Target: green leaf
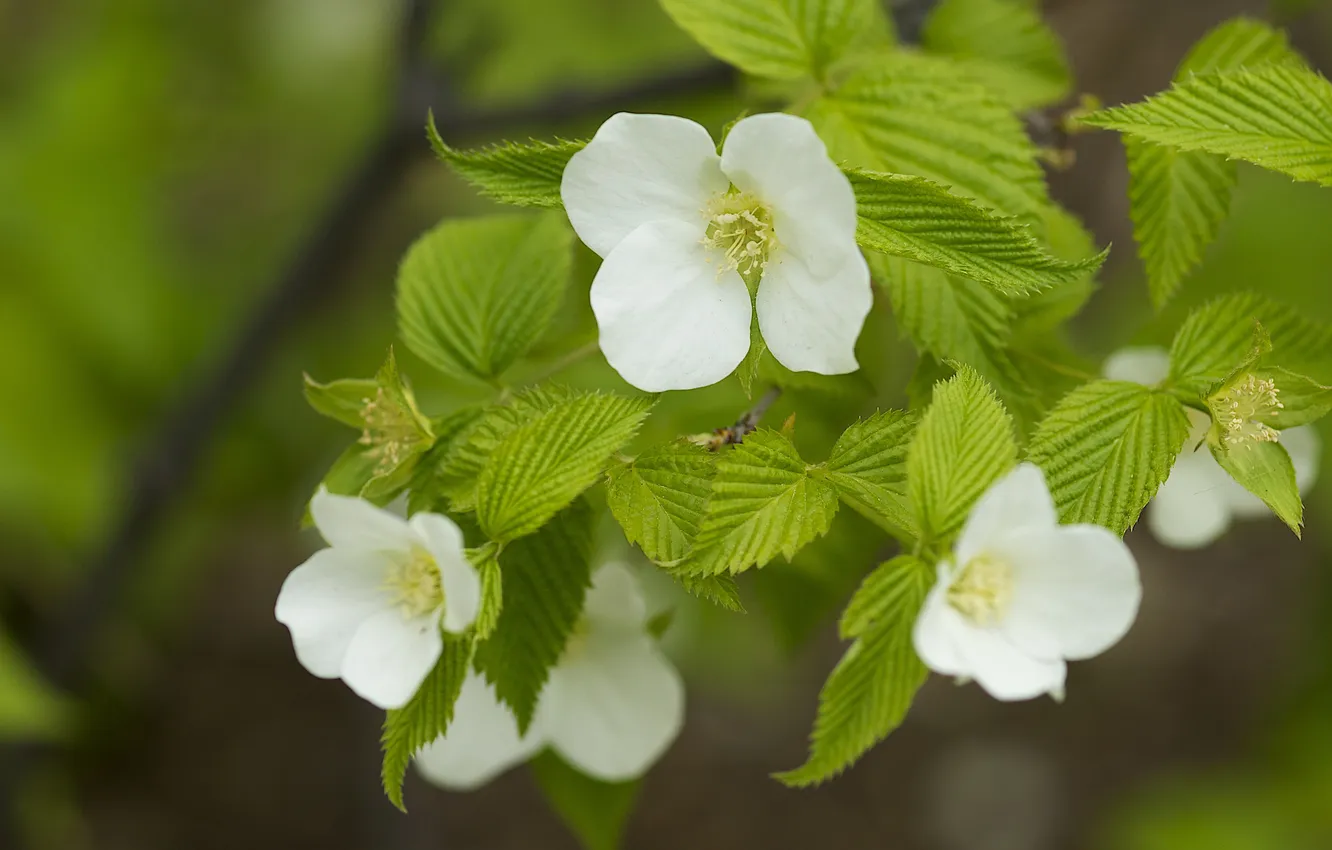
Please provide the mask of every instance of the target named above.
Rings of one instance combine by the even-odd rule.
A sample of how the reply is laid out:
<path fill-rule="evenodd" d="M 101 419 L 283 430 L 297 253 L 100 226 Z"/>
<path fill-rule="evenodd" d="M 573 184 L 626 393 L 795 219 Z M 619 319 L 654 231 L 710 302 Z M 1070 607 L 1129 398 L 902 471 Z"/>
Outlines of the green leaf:
<path fill-rule="evenodd" d="M 915 522 L 908 505 L 906 481 L 906 455 L 918 421 L 914 414 L 888 410 L 853 424 L 839 437 L 832 450 L 827 466 L 827 477 L 846 504 L 882 528 L 899 537 L 916 535 Z"/>
<path fill-rule="evenodd" d="M 43 739 L 57 738 L 68 730 L 71 718 L 69 705 L 42 680 L 29 662 L 4 631 L 0 631 L 0 741 Z"/>
<path fill-rule="evenodd" d="M 881 7 L 873 0 L 728 0 L 722 4 L 711 0 L 661 0 L 661 5 L 674 21 L 712 54 L 752 75 L 777 79 L 793 79 L 808 76 L 822 79 L 830 64 L 869 44 L 889 42 L 889 29 Z"/>
<path fill-rule="evenodd" d="M 1237 482 L 1268 505 L 1281 520 L 1299 537 L 1301 533 L 1303 507 L 1292 462 L 1286 449 L 1277 442 L 1247 441 L 1237 446 L 1229 446 L 1209 439 L 1209 447 L 1218 464 Z"/>
<path fill-rule="evenodd" d="M 1086 124 L 1136 136 L 1153 143 L 1216 154 L 1249 162 L 1301 180 L 1332 186 L 1332 84 L 1314 71 L 1284 63 L 1194 76 L 1176 83 L 1172 89 L 1138 104 L 1102 111 L 1081 120 Z"/>
<path fill-rule="evenodd" d="M 923 28 L 922 43 L 927 50 L 947 55 L 959 61 L 995 90 L 1012 108 L 1019 110 L 1048 106 L 1067 98 L 1072 86 L 1072 75 L 1060 41 L 1034 8 L 1021 0 L 944 0 L 938 4 Z"/>
<path fill-rule="evenodd" d="M 788 438 L 776 431 L 759 428 L 718 460 L 709 506 L 692 552 L 678 570 L 695 575 L 713 575 L 725 572 L 737 573 L 754 566 L 762 566 L 781 553 L 789 561 L 799 549 L 828 530 L 838 508 L 837 492 L 829 482 L 813 475 Z"/>
<path fill-rule="evenodd" d="M 400 334 L 410 349 L 429 364 L 454 377 L 494 381 L 533 345 L 544 332 L 563 298 L 572 263 L 572 234 L 562 214 L 548 213 L 534 215 L 512 214 L 446 221 L 415 242 L 398 271 L 397 297 Z"/>
<path fill-rule="evenodd" d="M 970 367 L 962 365 L 954 377 L 936 386 L 931 404 L 923 416 L 907 456 L 908 491 L 923 539 L 930 541 L 945 539 L 960 528 L 972 506 L 990 485 L 1015 464 L 1017 449 L 1009 416 L 989 385 Z"/>
<path fill-rule="evenodd" d="M 379 383 L 373 379 L 343 379 L 320 384 L 307 374 L 304 377 L 304 395 L 311 408 L 322 415 L 359 430 L 364 427 L 362 411 L 366 403 L 374 399 L 379 390 Z"/>
<path fill-rule="evenodd" d="M 557 140 L 553 142 L 533 140 L 525 144 L 506 142 L 477 150 L 459 151 L 445 144 L 439 135 L 431 114 L 428 127 L 431 144 L 437 156 L 483 195 L 500 202 L 519 206 L 562 209 L 561 187 L 564 170 L 572 156 L 587 145 L 586 141 Z"/>
<path fill-rule="evenodd" d="M 586 502 L 580 498 L 535 533 L 506 545 L 499 559 L 504 579 L 504 605 L 496 626 L 489 639 L 477 647 L 476 664 L 494 686 L 498 697 L 512 709 L 521 733 L 525 733 L 534 714 L 540 694 L 550 670 L 559 659 L 581 613 L 585 592 L 589 588 L 594 544 L 595 515 Z"/>
<path fill-rule="evenodd" d="M 1237 293 L 1215 299 L 1191 313 L 1177 332 L 1171 348 L 1170 382 L 1180 388 L 1204 397 L 1230 376 L 1237 366 L 1248 358 L 1253 342 L 1254 324 L 1259 322 L 1270 337 L 1272 346 L 1270 361 L 1304 374 L 1320 375 L 1332 365 L 1332 327 L 1311 321 L 1291 307 L 1273 302 L 1253 293 Z"/>
<path fill-rule="evenodd" d="M 653 403 L 650 399 L 630 398 L 606 394 L 586 394 L 563 401 L 509 433 L 495 449 L 480 476 L 477 487 L 477 517 L 482 529 L 491 539 L 506 542 L 531 533 L 600 478 L 609 457 L 635 435 Z"/>
<path fill-rule="evenodd" d="M 612 513 L 623 529 L 629 542 L 638 545 L 649 559 L 659 564 L 672 564 L 684 558 L 698 533 L 711 493 L 711 484 L 715 469 L 716 454 L 684 439 L 650 448 L 629 463 L 613 466 L 608 473 L 607 501 Z"/>
<path fill-rule="evenodd" d="M 408 496 L 408 514 L 412 515 L 422 510 L 445 514 L 449 509 L 447 497 L 441 488 L 444 463 L 473 425 L 485 414 L 485 408 L 478 406 L 469 406 L 431 420 L 431 426 L 436 436 L 435 445 L 419 459 L 413 470 Z"/>
<path fill-rule="evenodd" d="M 474 636 L 478 640 L 485 640 L 493 632 L 502 616 L 505 593 L 500 565 L 498 560 L 499 546 L 492 541 L 479 548 L 466 550 L 468 559 L 478 571 L 481 585 L 481 597 L 477 616 L 471 628 Z"/>
<path fill-rule="evenodd" d="M 992 92 L 946 59 L 895 52 L 857 69 L 836 90 L 815 100 L 804 112 L 823 138 L 833 158 L 845 165 L 877 171 L 921 176 L 946 186 L 988 208 L 1037 224 L 1050 204 L 1036 150 L 1022 124 Z"/>
<path fill-rule="evenodd" d="M 617 783 L 610 783 L 588 777 L 567 764 L 552 751 L 548 750 L 528 762 L 533 776 L 549 804 L 586 850 L 615 850 L 619 847 L 623 833 L 634 807 L 642 785 L 641 779 Z"/>
<path fill-rule="evenodd" d="M 850 602 L 842 627 L 844 634 L 857 636 L 821 690 L 809 757 L 803 766 L 775 777 L 789 786 L 803 787 L 819 784 L 839 774 L 901 723 L 928 672 L 914 651 L 912 640 L 913 624 L 935 577 L 933 567 L 913 556 L 899 556 L 870 574 Z"/>
<path fill-rule="evenodd" d="M 1332 387 L 1325 386 L 1310 378 L 1283 368 L 1264 368 L 1256 371 L 1255 378 L 1272 380 L 1276 387 L 1282 407 L 1266 422 L 1270 427 L 1280 430 L 1311 424 L 1332 412 Z"/>
<path fill-rule="evenodd" d="M 978 281 L 1005 295 L 1023 295 L 1088 276 L 1104 262 L 1105 254 L 1073 263 L 1051 256 L 1017 220 L 1001 217 L 929 180 L 901 175 L 851 170 L 846 173 L 855 191 L 859 221 L 857 237 L 863 247 L 912 260 Z"/>
<path fill-rule="evenodd" d="M 1120 534 L 1127 532 L 1168 475 L 1191 431 L 1185 407 L 1176 399 L 1137 384 L 1117 381 L 1096 381 L 1080 387 L 1065 397 L 1039 426 L 1029 445 L 1028 459 L 1042 468 L 1063 523 L 1096 523 Z"/>
<path fill-rule="evenodd" d="M 412 759 L 421 749 L 443 735 L 452 719 L 454 707 L 471 662 L 473 647 L 471 638 L 455 639 L 446 634 L 441 658 L 414 696 L 403 708 L 387 712 L 382 735 L 383 760 L 382 779 L 386 795 L 395 806 L 405 812 L 402 791 L 406 770 Z"/>
<path fill-rule="evenodd" d="M 669 574 L 678 581 L 684 589 L 696 597 L 733 612 L 744 613 L 745 609 L 740 598 L 738 586 L 734 578 L 728 574 L 712 575 L 693 575 L 672 569 Z"/>

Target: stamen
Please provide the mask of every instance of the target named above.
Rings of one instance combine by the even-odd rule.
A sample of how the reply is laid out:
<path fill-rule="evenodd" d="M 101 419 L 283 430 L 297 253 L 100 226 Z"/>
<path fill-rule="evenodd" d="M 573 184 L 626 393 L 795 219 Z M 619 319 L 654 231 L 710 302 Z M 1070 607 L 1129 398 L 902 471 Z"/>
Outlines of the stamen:
<path fill-rule="evenodd" d="M 1233 446 L 1251 442 L 1275 442 L 1279 440 L 1279 433 L 1263 420 L 1277 417 L 1285 405 L 1279 400 L 1279 392 L 1273 380 L 1249 374 L 1245 379 L 1225 390 L 1213 402 L 1212 407 L 1218 423 L 1224 431 L 1223 441 Z"/>
<path fill-rule="evenodd" d="M 383 474 L 393 470 L 407 457 L 413 444 L 419 440 L 418 426 L 411 411 L 388 396 L 383 387 L 379 387 L 375 396 L 364 400 L 360 413 L 365 427 L 358 442 L 368 447 L 367 455 L 376 461 L 375 474 Z"/>
<path fill-rule="evenodd" d="M 749 281 L 765 269 L 772 253 L 778 246 L 770 209 L 758 199 L 747 193 L 732 191 L 715 197 L 701 213 L 708 222 L 703 242 L 705 246 L 720 254 L 718 274 L 734 270 Z"/>
<path fill-rule="evenodd" d="M 950 605 L 975 624 L 981 626 L 994 626 L 1004 615 L 1011 600 L 1013 580 L 1012 569 L 1007 563 L 987 555 L 980 555 L 970 560 L 959 572 L 947 589 L 946 598 Z"/>
<path fill-rule="evenodd" d="M 391 594 L 393 603 L 400 608 L 404 619 L 413 619 L 429 613 L 443 605 L 444 595 L 440 570 L 433 557 L 421 547 L 413 547 L 410 553 L 399 559 L 390 571 L 385 581 L 385 589 Z"/>

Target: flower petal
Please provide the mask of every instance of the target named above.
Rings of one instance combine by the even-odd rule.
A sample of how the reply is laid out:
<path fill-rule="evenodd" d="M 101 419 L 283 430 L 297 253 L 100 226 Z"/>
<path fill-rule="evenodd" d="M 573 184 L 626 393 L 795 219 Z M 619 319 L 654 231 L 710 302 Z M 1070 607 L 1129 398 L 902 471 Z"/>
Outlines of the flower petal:
<path fill-rule="evenodd" d="M 721 169 L 739 189 L 750 192 L 772 207 L 774 228 L 778 242 L 803 261 L 813 274 L 822 278 L 835 273 L 856 249 L 857 206 L 850 182 L 828 155 L 825 145 L 808 120 L 784 113 L 768 113 L 745 117 L 730 130 L 723 145 Z"/>
<path fill-rule="evenodd" d="M 1164 545 L 1179 549 L 1196 549 L 1206 547 L 1223 535 L 1230 526 L 1236 489 L 1246 496 L 1250 495 L 1228 477 L 1206 449 L 1191 452 L 1187 445 L 1184 453 L 1180 456 L 1167 479 L 1149 505 L 1147 511 L 1148 525 L 1154 537 Z"/>
<path fill-rule="evenodd" d="M 970 675 L 967 665 L 957 651 L 954 635 L 968 627 L 961 614 L 947 602 L 946 594 L 953 577 L 948 564 L 940 564 L 938 570 L 938 580 L 927 596 L 913 628 L 913 643 L 918 656 L 925 665 L 936 673 L 951 676 L 961 676 Z"/>
<path fill-rule="evenodd" d="M 750 346 L 751 299 L 741 277 L 733 271 L 720 274 L 708 261 L 708 254 L 700 240 L 700 233 L 680 222 L 659 221 L 643 225 L 628 236 L 606 257 L 591 286 L 591 303 L 600 331 L 600 346 L 611 366 L 632 385 L 648 392 L 691 389 L 714 384 L 729 375 L 743 360 Z"/>
<path fill-rule="evenodd" d="M 384 558 L 376 553 L 363 553 L 331 548 L 321 550 L 291 572 L 283 583 L 275 608 L 276 619 L 289 628 L 298 659 L 309 672 L 321 678 L 337 678 L 352 637 L 365 620 L 387 607 L 388 601 L 382 587 L 388 566 Z"/>
<path fill-rule="evenodd" d="M 310 505 L 312 517 L 322 536 L 332 547 L 363 551 L 397 551 L 407 549 L 412 538 L 405 521 L 400 517 L 377 507 L 365 499 L 331 494 L 322 486 L 312 499 Z"/>
<path fill-rule="evenodd" d="M 852 372 L 859 368 L 855 353 L 855 345 L 873 301 L 869 270 L 863 255 L 853 244 L 834 274 L 817 278 L 798 257 L 788 252 L 781 252 L 767 264 L 756 297 L 757 318 L 765 341 L 776 359 L 790 370 L 832 375 Z"/>
<path fill-rule="evenodd" d="M 1013 701 L 1029 699 L 1045 694 L 1057 694 L 1062 692 L 1066 676 L 1066 663 L 1058 658 L 1044 659 L 1031 656 L 1009 641 L 1004 634 L 996 630 L 972 627 L 957 633 L 957 651 L 967 667 L 969 675 L 991 696 L 1002 701 Z"/>
<path fill-rule="evenodd" d="M 1013 568 L 1013 594 L 999 629 L 1025 653 L 1040 657 L 1060 656 L 1070 660 L 1089 658 L 1107 650 L 1125 635 L 1135 620 L 1141 599 L 1141 587 L 1136 560 L 1122 539 L 1107 529 L 1093 525 L 1074 525 L 1024 531 L 1004 537 L 995 551 Z"/>
<path fill-rule="evenodd" d="M 442 651 L 443 640 L 440 632 L 438 612 L 410 619 L 404 617 L 398 607 L 379 612 L 367 619 L 354 634 L 343 662 L 341 676 L 348 686 L 361 697 L 382 709 L 400 708 L 409 701 L 436 663 Z"/>
<path fill-rule="evenodd" d="M 476 673 L 468 672 L 454 709 L 453 718 L 445 735 L 424 748 L 415 759 L 416 768 L 428 781 L 450 790 L 465 791 L 477 788 L 514 766 L 527 760 L 544 746 L 544 740 L 536 729 L 529 729 L 527 736 L 519 737 L 515 718 L 497 698 L 491 685 Z"/>
<path fill-rule="evenodd" d="M 1311 488 L 1317 479 L 1321 461 L 1321 439 L 1316 427 L 1312 425 L 1305 425 L 1280 432 L 1280 442 L 1287 450 L 1290 456 L 1295 470 L 1297 483 L 1301 492 L 1305 493 Z"/>
<path fill-rule="evenodd" d="M 610 561 L 600 567 L 594 575 L 592 586 L 586 595 L 583 614 L 597 628 L 622 628 L 640 631 L 647 620 L 647 607 L 637 581 L 628 567 L 618 561 Z"/>
<path fill-rule="evenodd" d="M 1058 518 L 1042 469 L 1031 463 L 1023 463 L 992 485 L 975 504 L 961 532 L 955 550 L 958 563 L 965 564 L 1008 533 L 1027 528 L 1048 529 L 1057 526 Z"/>
<path fill-rule="evenodd" d="M 635 229 L 649 221 L 674 220 L 694 225 L 696 238 L 702 238 L 706 224 L 702 212 L 711 197 L 729 188 L 712 138 L 701 125 L 679 116 L 619 113 L 605 121 L 586 147 L 572 156 L 562 177 L 561 196 L 572 225 L 583 242 L 604 258 Z"/>
<path fill-rule="evenodd" d="M 1111 380 L 1125 381 L 1150 386 L 1159 383 L 1169 375 L 1170 357 L 1166 349 L 1154 346 L 1122 348 L 1114 353 L 1103 364 L 1102 371 L 1105 377 Z"/>
<path fill-rule="evenodd" d="M 592 633 L 553 670 L 538 710 L 537 721 L 561 756 L 585 774 L 611 783 L 641 776 L 674 741 L 683 723 L 684 687 L 678 673 L 647 636 L 641 633 L 628 639 L 621 633 Z"/>
<path fill-rule="evenodd" d="M 444 630 L 455 634 L 463 632 L 475 619 L 480 608 L 481 584 L 477 570 L 466 557 L 462 532 L 452 520 L 440 514 L 421 512 L 410 518 L 409 523 L 440 569 L 442 586 L 445 598 L 445 607 L 442 623 Z"/>

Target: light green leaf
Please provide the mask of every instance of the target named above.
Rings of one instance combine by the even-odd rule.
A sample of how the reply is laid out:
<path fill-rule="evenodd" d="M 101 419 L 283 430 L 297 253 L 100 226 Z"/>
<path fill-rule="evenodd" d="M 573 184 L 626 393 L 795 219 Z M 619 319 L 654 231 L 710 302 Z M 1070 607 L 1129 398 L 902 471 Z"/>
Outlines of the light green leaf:
<path fill-rule="evenodd" d="M 1322 418 L 1332 411 L 1332 387 L 1325 386 L 1310 378 L 1282 368 L 1269 367 L 1256 370 L 1255 377 L 1260 380 L 1266 379 L 1274 381 L 1281 406 L 1266 422 L 1272 428 L 1282 430 L 1310 424 Z"/>
<path fill-rule="evenodd" d="M 5 632 L 0 631 L 0 742 L 18 740 L 49 739 L 58 737 L 68 730 L 70 718 L 69 705 L 44 682 Z"/>
<path fill-rule="evenodd" d="M 902 52 L 884 55 L 854 71 L 836 90 L 815 100 L 803 113 L 812 121 L 833 157 L 844 165 L 891 173 L 917 175 L 937 182 L 998 212 L 1038 224 L 1050 203 L 1036 149 L 1012 111 L 990 91 L 948 60 Z"/>
<path fill-rule="evenodd" d="M 423 748 L 445 733 L 452 718 L 453 710 L 472 658 L 473 644 L 471 638 L 456 639 L 446 635 L 440 659 L 414 696 L 403 708 L 387 712 L 382 735 L 383 758 L 382 779 L 386 795 L 395 806 L 405 812 L 402 789 L 406 771 L 413 757 Z"/>
<path fill-rule="evenodd" d="M 907 456 L 908 493 L 924 540 L 943 540 L 958 530 L 975 502 L 993 482 L 1015 464 L 1017 449 L 1009 416 L 989 385 L 970 367 L 962 365 L 955 376 L 935 387 L 932 400 L 922 419 Z"/>
<path fill-rule="evenodd" d="M 537 783 L 550 806 L 580 842 L 584 850 L 617 850 L 642 786 L 642 779 L 616 783 L 605 782 L 586 776 L 567 764 L 552 751 L 548 750 L 532 759 L 529 766 Z"/>
<path fill-rule="evenodd" d="M 881 6 L 874 0 L 728 0 L 720 3 L 713 0 L 661 0 L 661 5 L 674 21 L 712 54 L 750 74 L 777 79 L 794 79 L 811 76 L 821 80 L 832 63 L 867 45 L 890 43 L 890 30 Z"/>
<path fill-rule="evenodd" d="M 584 500 L 577 500 L 535 533 L 507 545 L 500 556 L 504 588 L 504 609 L 490 638 L 476 648 L 476 665 L 494 686 L 498 697 L 512 709 L 521 733 L 528 729 L 550 670 L 559 659 L 581 613 L 586 589 L 590 586 L 595 514 Z"/>
<path fill-rule="evenodd" d="M 652 400 L 603 394 L 585 394 L 563 401 L 512 431 L 498 444 L 481 474 L 477 486 L 477 515 L 481 528 L 491 539 L 506 542 L 531 533 L 599 479 L 610 456 L 633 437 L 652 406 Z"/>
<path fill-rule="evenodd" d="M 607 501 L 611 511 L 623 529 L 629 542 L 637 544 L 649 559 L 659 564 L 672 564 L 685 557 L 698 533 L 711 493 L 711 484 L 715 469 L 716 454 L 685 440 L 651 447 L 629 463 L 613 466 L 608 473 Z"/>
<path fill-rule="evenodd" d="M 1029 109 L 1051 105 L 1068 97 L 1072 84 L 1072 74 L 1059 39 L 1031 5 L 1020 0 L 944 0 L 938 4 L 923 28 L 922 43 L 927 50 L 947 55 L 959 61 L 1015 109 Z"/>
<path fill-rule="evenodd" d="M 374 399 L 379 390 L 379 383 L 373 379 L 341 379 L 326 383 L 319 383 L 306 373 L 304 377 L 304 395 L 308 404 L 318 413 L 341 423 L 357 429 L 365 427 L 362 412 L 366 403 Z"/>
<path fill-rule="evenodd" d="M 556 212 L 532 215 L 512 214 L 446 221 L 414 243 L 403 262 L 398 275 L 397 298 L 400 334 L 410 349 L 425 361 L 450 376 L 493 381 L 529 349 L 544 332 L 564 296 L 572 261 L 572 235 L 564 216 Z"/>
<path fill-rule="evenodd" d="M 1245 161 L 1306 181 L 1332 186 L 1332 84 L 1314 71 L 1284 63 L 1194 76 L 1176 83 L 1172 89 L 1138 104 L 1102 111 L 1083 119 L 1083 123 L 1132 135 L 1153 143 L 1206 152 Z"/>
<path fill-rule="evenodd" d="M 1122 535 L 1130 528 L 1167 477 L 1189 434 L 1190 422 L 1181 401 L 1137 384 L 1117 381 L 1095 381 L 1078 388 L 1063 399 L 1037 428 L 1028 450 L 1028 459 L 1042 468 L 1063 523 L 1096 523 Z"/>
<path fill-rule="evenodd" d="M 906 481 L 906 456 L 918 419 L 914 414 L 888 410 L 853 424 L 839 437 L 832 450 L 827 466 L 827 477 L 846 504 L 890 533 L 900 537 L 916 535 L 915 522 L 908 505 Z"/>
<path fill-rule="evenodd" d="M 1016 219 L 1001 217 L 929 180 L 901 175 L 851 170 L 846 173 L 855 191 L 859 221 L 857 236 L 861 246 L 935 267 L 981 282 L 1006 295 L 1022 295 L 1088 276 L 1106 259 L 1104 253 L 1084 261 L 1070 262 L 1051 256 Z"/>
<path fill-rule="evenodd" d="M 526 144 L 507 142 L 476 150 L 460 151 L 448 146 L 439 135 L 431 115 L 428 126 L 430 140 L 436 155 L 482 194 L 500 202 L 519 206 L 562 209 L 561 188 L 563 172 L 572 156 L 587 145 L 586 141 L 559 140 L 551 142 L 533 140 Z"/>
<path fill-rule="evenodd" d="M 779 780 L 795 788 L 819 784 L 838 775 L 901 723 L 928 672 L 917 656 L 912 643 L 912 627 L 934 579 L 934 568 L 913 556 L 899 556 L 871 573 L 854 596 L 843 620 L 843 633 L 857 636 L 821 690 L 808 761 L 800 768 L 776 775 Z"/>
<path fill-rule="evenodd" d="M 1285 33 L 1260 20 L 1241 16 L 1221 23 L 1206 34 L 1190 51 L 1181 64 L 1175 76 L 1176 81 L 1186 79 L 1190 76 L 1274 63 L 1304 64 L 1302 58 L 1293 50 Z"/>
<path fill-rule="evenodd" d="M 692 553 L 678 569 L 693 575 L 713 575 L 725 572 L 735 573 L 765 564 L 781 553 L 789 560 L 805 544 L 827 532 L 838 508 L 837 492 L 829 482 L 813 475 L 790 441 L 777 431 L 759 428 L 718 460 L 711 499 Z"/>
<path fill-rule="evenodd" d="M 504 604 L 504 589 L 501 568 L 498 560 L 499 548 L 494 542 L 490 542 L 481 547 L 466 550 L 466 555 L 479 574 L 481 587 L 481 597 L 477 616 L 471 628 L 472 633 L 477 640 L 486 640 L 495 629 L 502 615 Z"/>
<path fill-rule="evenodd" d="M 730 574 L 708 575 L 693 575 L 677 570 L 669 570 L 670 575 L 678 581 L 684 589 L 693 595 L 727 610 L 738 613 L 744 613 L 745 609 L 740 598 L 738 586 L 734 578 Z"/>
<path fill-rule="evenodd" d="M 469 406 L 431 420 L 431 426 L 436 436 L 435 445 L 419 459 L 413 470 L 413 475 L 409 487 L 407 511 L 410 516 L 422 510 L 445 514 L 450 508 L 447 497 L 441 489 L 443 465 L 470 429 L 485 413 L 485 408 L 478 406 Z"/>
<path fill-rule="evenodd" d="M 1277 442 L 1247 441 L 1237 446 L 1226 445 L 1209 438 L 1209 447 L 1218 464 L 1237 482 L 1268 505 L 1281 520 L 1299 537 L 1301 533 L 1303 507 L 1292 462 L 1286 449 Z"/>

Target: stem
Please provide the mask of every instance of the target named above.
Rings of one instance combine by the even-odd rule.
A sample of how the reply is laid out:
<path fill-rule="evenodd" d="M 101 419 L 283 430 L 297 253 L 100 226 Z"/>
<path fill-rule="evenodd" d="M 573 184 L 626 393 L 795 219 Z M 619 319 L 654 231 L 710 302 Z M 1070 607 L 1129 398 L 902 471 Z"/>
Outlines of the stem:
<path fill-rule="evenodd" d="M 536 384 L 544 381 L 577 364 L 600 351 L 599 343 L 594 340 L 570 351 L 550 364 L 530 379 L 529 383 Z"/>
<path fill-rule="evenodd" d="M 1032 352 L 1014 348 L 1013 352 L 1056 373 L 1084 381 L 1095 381 L 1102 380 L 1103 376 L 1090 373 L 1080 369 L 1055 362 Z"/>

